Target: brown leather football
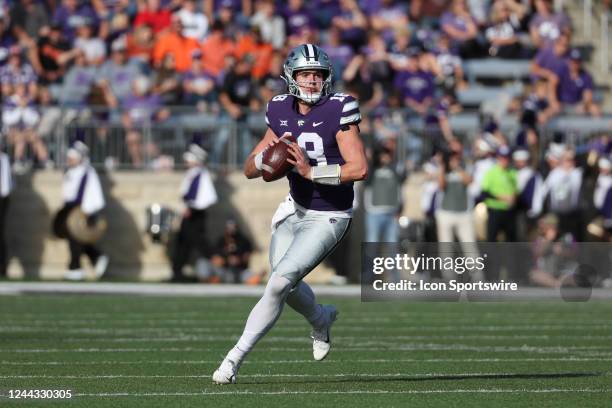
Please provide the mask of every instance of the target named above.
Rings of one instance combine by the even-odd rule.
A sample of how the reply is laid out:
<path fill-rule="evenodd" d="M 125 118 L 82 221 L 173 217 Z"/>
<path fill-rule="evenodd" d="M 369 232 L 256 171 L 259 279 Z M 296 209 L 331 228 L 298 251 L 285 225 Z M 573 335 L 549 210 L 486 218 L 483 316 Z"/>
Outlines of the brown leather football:
<path fill-rule="evenodd" d="M 280 142 L 269 148 L 264 154 L 262 158 L 262 173 L 263 179 L 267 182 L 275 181 L 285 176 L 287 172 L 293 168 L 293 165 L 286 160 L 291 156 L 288 151 L 288 148 L 291 143 L 297 143 L 296 139 L 292 136 L 286 136 L 280 139 Z"/>

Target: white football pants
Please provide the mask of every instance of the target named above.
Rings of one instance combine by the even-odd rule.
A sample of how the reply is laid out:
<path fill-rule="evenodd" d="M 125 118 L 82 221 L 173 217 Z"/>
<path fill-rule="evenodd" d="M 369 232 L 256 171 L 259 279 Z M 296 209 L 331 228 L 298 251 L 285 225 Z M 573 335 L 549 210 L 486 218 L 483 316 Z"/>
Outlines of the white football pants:
<path fill-rule="evenodd" d="M 278 225 L 272 236 L 270 251 L 270 261 L 272 272 L 262 297 L 252 310 L 248 318 L 242 335 L 234 348 L 228 353 L 227 358 L 239 366 L 258 341 L 271 329 L 281 313 L 285 302 L 296 311 L 304 316 L 313 327 L 322 327 L 327 323 L 321 306 L 317 304 L 312 289 L 301 280 L 331 253 L 346 234 L 351 222 L 351 218 L 339 218 L 324 212 L 312 212 L 304 213 L 298 210 Z"/>

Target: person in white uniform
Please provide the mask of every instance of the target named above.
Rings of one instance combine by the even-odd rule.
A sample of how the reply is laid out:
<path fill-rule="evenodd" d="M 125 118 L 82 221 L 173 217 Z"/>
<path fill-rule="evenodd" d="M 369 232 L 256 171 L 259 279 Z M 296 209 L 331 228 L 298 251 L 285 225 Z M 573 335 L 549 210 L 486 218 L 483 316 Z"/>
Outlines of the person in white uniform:
<path fill-rule="evenodd" d="M 207 152 L 196 144 L 191 144 L 183 156 L 188 168 L 186 175 L 181 185 L 181 194 L 185 207 L 179 232 L 175 243 L 172 261 L 172 282 L 183 282 L 187 280 L 183 273 L 183 268 L 188 262 L 193 251 L 197 251 L 200 257 L 205 257 L 209 251 L 206 236 L 206 227 L 207 209 L 219 200 L 209 171 L 204 164 L 207 158 Z"/>
<path fill-rule="evenodd" d="M 105 208 L 105 201 L 99 177 L 96 171 L 89 162 L 89 149 L 84 143 L 77 141 L 67 150 L 67 161 L 68 167 L 63 180 L 63 194 L 64 206 L 63 210 L 67 215 L 74 207 L 79 207 L 87 217 L 87 225 L 94 225 L 99 214 Z M 81 255 L 85 254 L 94 266 L 96 279 L 102 277 L 106 271 L 109 261 L 108 255 L 103 254 L 94 244 L 85 244 L 78 241 L 68 233 L 68 240 L 70 252 L 70 260 L 69 269 L 65 275 L 65 279 L 72 280 L 81 280 L 85 278 L 85 273 L 81 266 Z"/>

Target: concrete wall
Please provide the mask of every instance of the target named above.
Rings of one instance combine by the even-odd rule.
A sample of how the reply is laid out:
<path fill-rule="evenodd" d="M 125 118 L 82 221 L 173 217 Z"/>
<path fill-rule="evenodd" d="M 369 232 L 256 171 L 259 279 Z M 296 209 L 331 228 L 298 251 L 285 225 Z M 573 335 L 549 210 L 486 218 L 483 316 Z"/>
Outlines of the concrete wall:
<path fill-rule="evenodd" d="M 182 206 L 178 191 L 183 172 L 169 172 L 165 173 L 120 171 L 101 175 L 107 203 L 105 214 L 110 227 L 99 245 L 110 257 L 109 276 L 115 279 L 161 280 L 171 276 L 167 245 L 153 242 L 145 232 L 145 210 L 150 204 L 158 203 L 180 212 Z M 9 276 L 14 277 L 60 279 L 68 264 L 69 255 L 67 242 L 53 237 L 51 233 L 52 216 L 62 207 L 61 191 L 62 171 L 40 171 L 30 175 L 16 177 L 17 186 L 12 196 L 8 215 L 6 235 L 10 257 Z M 262 179 L 248 180 L 239 172 L 216 175 L 215 184 L 221 201 L 210 209 L 209 226 L 211 242 L 215 242 L 227 218 L 232 217 L 236 219 L 244 232 L 251 236 L 257 248 L 252 258 L 251 267 L 254 271 L 268 270 L 268 253 L 270 237 L 270 220 L 277 206 L 284 198 L 288 191 L 287 181 L 283 180 L 266 184 Z M 357 210 L 349 235 L 326 263 L 318 267 L 306 280 L 316 282 L 324 282 L 330 279 L 335 268 L 343 269 L 343 273 L 356 280 L 359 274 L 360 258 L 360 246 L 363 234 L 363 217 Z M 419 218 L 418 200 L 421 177 L 413 176 L 405 187 L 405 213 L 414 218 Z M 86 268 L 90 265 L 84 256 L 83 264 Z"/>
<path fill-rule="evenodd" d="M 99 246 L 112 257 L 108 275 L 119 278 L 154 280 L 170 277 L 170 268 L 166 245 L 152 242 L 145 232 L 145 210 L 151 203 L 159 203 L 180 212 L 182 207 L 178 191 L 183 172 L 154 173 L 150 172 L 114 172 L 101 175 L 107 201 L 105 212 L 110 227 Z M 12 197 L 8 215 L 7 240 L 11 260 L 9 264 L 9 276 L 54 279 L 60 279 L 67 266 L 69 257 L 67 242 L 51 236 L 51 224 L 53 216 L 62 206 L 61 193 L 62 171 L 42 171 L 16 178 L 17 187 Z M 267 255 L 270 233 L 270 219 L 278 204 L 287 194 L 287 181 L 266 183 L 261 180 L 247 180 L 240 172 L 217 176 L 215 182 L 221 201 L 210 209 L 209 226 L 211 242 L 215 242 L 227 218 L 234 217 L 245 232 L 253 238 L 258 248 L 253 257 L 251 266 L 255 271 L 268 270 Z M 320 280 L 332 273 L 329 268 L 320 268 L 315 275 Z M 83 265 L 88 267 L 88 262 L 83 257 Z"/>

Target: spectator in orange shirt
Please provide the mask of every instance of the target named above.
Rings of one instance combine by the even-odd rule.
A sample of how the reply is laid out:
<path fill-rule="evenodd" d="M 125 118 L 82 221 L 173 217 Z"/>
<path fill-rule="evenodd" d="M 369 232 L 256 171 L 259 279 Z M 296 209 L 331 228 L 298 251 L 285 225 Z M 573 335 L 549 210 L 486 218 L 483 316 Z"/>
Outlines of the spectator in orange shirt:
<path fill-rule="evenodd" d="M 231 56 L 233 56 L 235 45 L 232 39 L 225 34 L 223 23 L 217 20 L 213 24 L 209 35 L 202 45 L 203 63 L 204 70 L 208 72 L 216 78 L 218 78 L 226 66 L 226 59 Z"/>
<path fill-rule="evenodd" d="M 139 11 L 136 15 L 134 22 L 134 26 L 137 26 L 146 24 L 152 27 L 154 34 L 158 34 L 163 30 L 171 26 L 171 12 L 166 9 L 161 9 L 160 4 L 160 0 L 147 0 L 145 9 Z"/>
<path fill-rule="evenodd" d="M 266 75 L 270 70 L 270 64 L 274 51 L 273 46 L 269 43 L 263 41 L 260 30 L 258 26 L 252 26 L 250 32 L 244 34 L 237 42 L 235 54 L 238 59 L 242 59 L 242 57 L 248 54 L 253 58 L 253 67 L 251 72 L 254 79 L 259 79 Z"/>
<path fill-rule="evenodd" d="M 183 36 L 183 26 L 178 16 L 173 16 L 171 25 L 169 31 L 160 37 L 155 43 L 153 53 L 153 62 L 155 67 L 160 67 L 164 57 L 168 54 L 172 54 L 175 61 L 176 70 L 179 72 L 184 72 L 190 69 L 191 65 L 191 58 L 193 51 L 199 48 L 198 42 L 194 39 Z"/>

